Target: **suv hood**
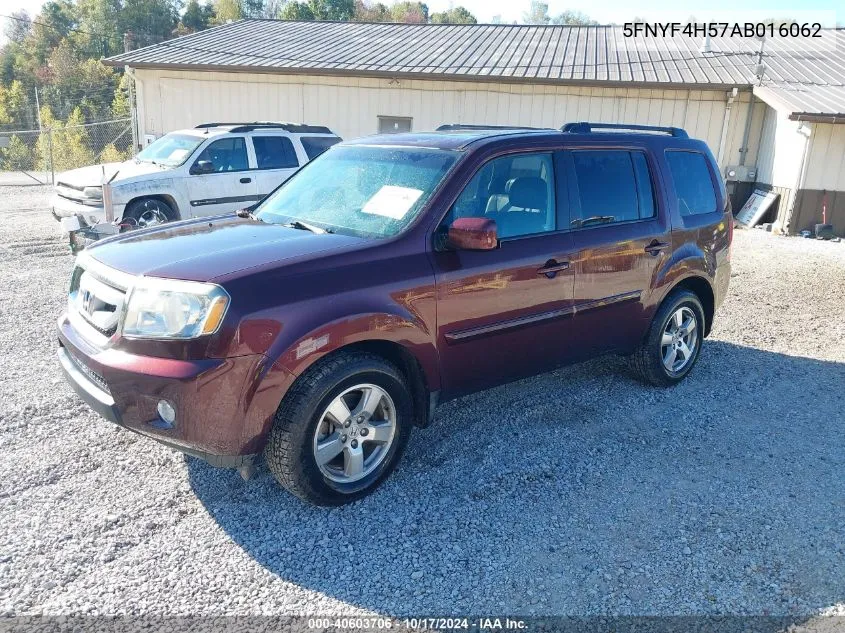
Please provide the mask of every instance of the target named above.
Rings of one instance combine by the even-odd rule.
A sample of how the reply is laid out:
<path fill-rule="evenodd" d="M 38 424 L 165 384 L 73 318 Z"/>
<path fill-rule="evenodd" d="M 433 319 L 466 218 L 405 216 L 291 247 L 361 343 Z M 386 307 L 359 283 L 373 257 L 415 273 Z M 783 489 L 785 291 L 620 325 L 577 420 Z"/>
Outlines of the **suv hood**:
<path fill-rule="evenodd" d="M 317 234 L 306 231 L 239 217 L 233 214 L 180 222 L 153 229 L 132 231 L 94 244 L 86 250 L 89 256 L 110 267 L 129 274 L 197 281 L 222 280 L 228 276 L 243 270 L 312 258 L 317 254 L 361 243 L 363 238 L 333 234 Z"/>
<path fill-rule="evenodd" d="M 73 188 L 79 188 L 101 186 L 104 178 L 108 181 L 117 173 L 117 177 L 112 181 L 113 185 L 134 177 L 154 173 L 160 173 L 169 169 L 147 162 L 137 162 L 132 160 L 119 163 L 108 163 L 79 168 L 67 171 L 57 175 L 57 186 L 68 185 Z"/>

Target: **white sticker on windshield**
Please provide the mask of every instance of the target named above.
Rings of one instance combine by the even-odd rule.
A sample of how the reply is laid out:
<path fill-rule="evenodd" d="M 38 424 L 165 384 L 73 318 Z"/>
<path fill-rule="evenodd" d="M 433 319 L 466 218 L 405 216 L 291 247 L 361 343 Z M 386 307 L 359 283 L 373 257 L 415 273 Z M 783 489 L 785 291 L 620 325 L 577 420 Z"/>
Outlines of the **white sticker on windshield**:
<path fill-rule="evenodd" d="M 362 208 L 362 212 L 386 217 L 397 220 L 402 219 L 422 194 L 422 190 L 397 186 L 382 186 L 380 190 L 368 200 Z"/>
<path fill-rule="evenodd" d="M 171 153 L 167 158 L 168 161 L 178 161 L 183 159 L 188 155 L 188 150 L 179 148 L 180 149 L 174 149 Z"/>

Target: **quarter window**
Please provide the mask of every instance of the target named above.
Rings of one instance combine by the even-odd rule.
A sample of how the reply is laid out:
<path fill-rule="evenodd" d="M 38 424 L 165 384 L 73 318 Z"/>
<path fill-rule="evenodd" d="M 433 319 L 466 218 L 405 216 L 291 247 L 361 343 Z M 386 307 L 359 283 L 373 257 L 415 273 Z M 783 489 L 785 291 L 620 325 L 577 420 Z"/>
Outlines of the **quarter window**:
<path fill-rule="evenodd" d="M 203 150 L 197 159 L 195 165 L 201 161 L 210 161 L 214 172 L 242 171 L 249 169 L 246 145 L 243 137 L 229 137 L 213 141 Z"/>
<path fill-rule="evenodd" d="M 551 154 L 543 153 L 500 157 L 488 162 L 476 174 L 463 191 L 451 209 L 446 220 L 448 224 L 459 217 L 484 217 L 495 220 L 499 237 L 504 238 L 554 231 L 556 227 L 553 166 Z"/>
<path fill-rule="evenodd" d="M 716 196 L 707 161 L 704 155 L 696 152 L 680 151 L 668 151 L 665 156 L 671 173 L 680 212 L 682 216 L 696 215 L 712 213 L 717 210 Z"/>
<path fill-rule="evenodd" d="M 337 137 L 323 136 L 325 137 L 306 137 L 302 136 L 300 140 L 307 155 L 309 160 L 312 160 L 324 152 L 330 147 L 338 143 L 341 139 Z"/>
<path fill-rule="evenodd" d="M 655 212 L 654 199 L 647 161 L 644 152 L 617 150 L 584 150 L 572 152 L 578 201 L 571 222 L 575 228 L 600 224 L 632 221 L 654 217 Z"/>
<path fill-rule="evenodd" d="M 252 136 L 256 157 L 257 169 L 271 169 L 294 168 L 299 166 L 295 150 L 291 141 L 287 137 L 277 136 Z"/>

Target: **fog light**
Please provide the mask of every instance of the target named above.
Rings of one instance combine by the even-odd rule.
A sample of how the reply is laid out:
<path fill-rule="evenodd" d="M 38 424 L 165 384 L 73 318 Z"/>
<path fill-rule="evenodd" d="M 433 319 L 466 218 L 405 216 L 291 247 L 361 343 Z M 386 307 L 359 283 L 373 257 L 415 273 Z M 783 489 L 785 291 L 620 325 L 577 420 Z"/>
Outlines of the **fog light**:
<path fill-rule="evenodd" d="M 175 410 L 171 404 L 165 400 L 159 400 L 157 407 L 157 411 L 160 417 L 167 423 L 171 425 L 175 422 L 176 414 Z"/>

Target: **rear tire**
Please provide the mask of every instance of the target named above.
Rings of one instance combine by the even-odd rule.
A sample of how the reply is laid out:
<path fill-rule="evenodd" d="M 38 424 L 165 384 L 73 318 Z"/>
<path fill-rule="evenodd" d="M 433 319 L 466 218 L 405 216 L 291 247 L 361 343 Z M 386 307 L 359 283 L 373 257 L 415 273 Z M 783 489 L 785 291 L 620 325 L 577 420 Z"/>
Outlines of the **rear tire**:
<path fill-rule="evenodd" d="M 284 488 L 301 499 L 320 506 L 336 506 L 352 502 L 369 494 L 394 470 L 408 441 L 413 424 L 413 407 L 411 394 L 400 371 L 393 365 L 377 355 L 364 352 L 343 352 L 320 361 L 299 377 L 280 404 L 264 453 L 270 471 Z"/>
<path fill-rule="evenodd" d="M 175 211 L 170 205 L 159 199 L 155 198 L 142 198 L 129 204 L 124 214 L 124 219 L 132 219 L 132 226 L 126 228 L 146 228 L 156 226 L 176 220 L 178 217 Z"/>
<path fill-rule="evenodd" d="M 703 307 L 697 295 L 688 290 L 678 289 L 671 292 L 662 303 L 654 317 L 644 340 L 630 358 L 630 363 L 634 371 L 643 382 L 657 386 L 670 386 L 678 383 L 688 375 L 697 361 L 702 345 L 705 327 L 705 320 Z"/>

